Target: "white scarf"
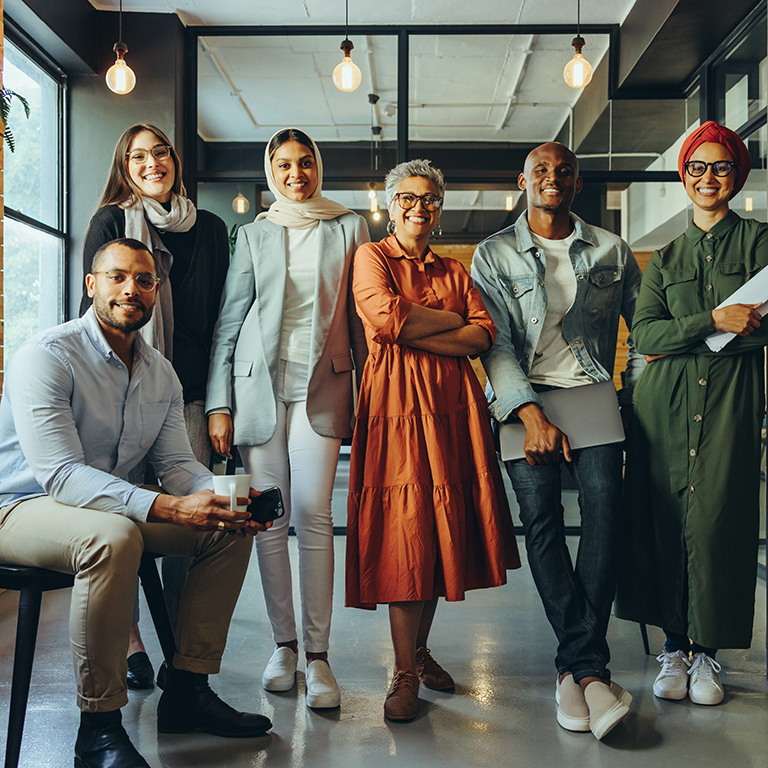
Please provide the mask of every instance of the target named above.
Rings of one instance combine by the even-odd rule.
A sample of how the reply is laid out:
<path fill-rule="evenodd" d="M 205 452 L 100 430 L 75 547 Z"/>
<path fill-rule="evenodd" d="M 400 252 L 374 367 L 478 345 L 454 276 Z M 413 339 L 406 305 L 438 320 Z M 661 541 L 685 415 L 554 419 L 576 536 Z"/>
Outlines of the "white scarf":
<path fill-rule="evenodd" d="M 161 240 L 158 231 L 185 232 L 195 225 L 197 212 L 193 203 L 187 198 L 172 194 L 170 211 L 166 211 L 160 203 L 149 197 L 133 198 L 119 205 L 125 211 L 125 237 L 135 239 L 143 243 L 153 255 L 156 265 L 157 275 L 161 280 L 157 300 L 151 321 L 141 328 L 140 332 L 145 341 L 156 349 L 168 359 L 172 361 L 173 345 L 173 306 L 170 274 L 173 257 Z"/>
<path fill-rule="evenodd" d="M 352 211 L 338 203 L 322 196 L 323 164 L 319 150 L 312 139 L 312 146 L 317 168 L 317 186 L 310 197 L 302 201 L 295 201 L 285 196 L 278 189 L 272 170 L 269 154 L 270 139 L 265 150 L 265 171 L 269 189 L 275 197 L 275 201 L 268 210 L 257 215 L 256 220 L 266 218 L 278 225 L 288 228 L 305 228 L 317 226 L 319 221 L 333 219 Z"/>

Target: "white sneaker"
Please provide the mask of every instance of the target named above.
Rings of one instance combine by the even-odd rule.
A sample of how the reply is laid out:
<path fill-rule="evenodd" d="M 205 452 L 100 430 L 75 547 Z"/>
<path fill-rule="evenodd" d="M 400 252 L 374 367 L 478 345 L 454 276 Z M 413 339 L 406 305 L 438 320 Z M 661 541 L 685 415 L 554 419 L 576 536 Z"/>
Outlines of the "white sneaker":
<path fill-rule="evenodd" d="M 337 682 L 328 663 L 318 658 L 308 663 L 306 670 L 306 703 L 309 708 L 335 708 L 340 706 L 340 694 Z"/>
<path fill-rule="evenodd" d="M 661 662 L 662 667 L 653 685 L 653 692 L 656 697 L 672 700 L 683 700 L 688 694 L 688 677 L 691 664 L 686 654 L 679 650 L 674 652 L 663 652 L 657 657 L 657 661 Z"/>
<path fill-rule="evenodd" d="M 280 646 L 274 652 L 264 671 L 262 678 L 263 688 L 268 691 L 279 692 L 288 691 L 295 685 L 298 656 L 290 647 Z"/>
<path fill-rule="evenodd" d="M 693 660 L 688 674 L 690 675 L 689 696 L 692 702 L 702 705 L 716 705 L 724 700 L 724 690 L 717 673 L 721 670 L 721 665 L 705 653 L 693 653 Z"/>

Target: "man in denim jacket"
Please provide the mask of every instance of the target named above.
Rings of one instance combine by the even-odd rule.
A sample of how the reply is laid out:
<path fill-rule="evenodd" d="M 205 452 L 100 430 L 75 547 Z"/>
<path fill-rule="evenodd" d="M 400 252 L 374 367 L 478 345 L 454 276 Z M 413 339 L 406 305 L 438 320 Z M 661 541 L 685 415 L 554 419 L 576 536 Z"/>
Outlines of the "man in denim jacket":
<path fill-rule="evenodd" d="M 472 275 L 498 330 L 496 344 L 481 358 L 489 379 L 488 393 L 491 413 L 499 423 L 516 417 L 526 426 L 525 458 L 506 462 L 525 528 L 529 563 L 548 618 L 558 639 L 557 721 L 567 730 L 592 731 L 600 739 L 627 714 L 632 696 L 610 680 L 606 634 L 614 592 L 618 518 L 621 506 L 622 446 L 616 443 L 572 450 L 565 434 L 545 417 L 539 391 L 608 381 L 612 378 L 620 314 L 630 327 L 641 279 L 640 270 L 627 244 L 612 232 L 589 226 L 569 210 L 582 185 L 576 156 L 564 146 L 555 142 L 542 145 L 530 153 L 517 183 L 527 194 L 527 211 L 513 225 L 481 242 L 473 256 Z M 575 568 L 565 543 L 560 479 L 562 459 L 578 484 L 582 531 Z M 631 345 L 620 402 L 631 405 L 631 390 L 644 364 Z"/>

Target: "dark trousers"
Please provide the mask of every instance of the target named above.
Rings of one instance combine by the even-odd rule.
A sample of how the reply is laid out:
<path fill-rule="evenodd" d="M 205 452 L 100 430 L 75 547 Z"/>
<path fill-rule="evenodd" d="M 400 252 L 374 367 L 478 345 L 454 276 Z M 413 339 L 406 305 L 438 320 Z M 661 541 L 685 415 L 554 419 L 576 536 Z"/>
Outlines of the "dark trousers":
<path fill-rule="evenodd" d="M 508 461 L 505 465 L 515 491 L 524 528 L 529 565 L 549 621 L 558 639 L 558 650 L 555 662 L 559 673 L 571 672 L 576 682 L 585 677 L 595 676 L 609 682 L 610 674 L 607 668 L 610 656 L 606 635 L 616 583 L 617 535 L 621 501 L 622 469 L 622 443 L 616 443 L 575 450 L 568 468 L 577 483 L 582 529 L 575 566 L 572 561 L 565 540 L 563 507 L 561 501 L 561 464 L 530 466 L 525 459 Z"/>

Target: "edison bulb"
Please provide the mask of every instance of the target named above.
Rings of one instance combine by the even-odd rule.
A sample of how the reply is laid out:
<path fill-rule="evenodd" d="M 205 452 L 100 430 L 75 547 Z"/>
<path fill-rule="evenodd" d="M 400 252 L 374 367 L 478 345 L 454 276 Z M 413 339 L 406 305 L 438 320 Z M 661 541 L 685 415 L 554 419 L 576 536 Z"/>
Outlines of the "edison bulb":
<path fill-rule="evenodd" d="M 591 65 L 583 56 L 580 52 L 576 52 L 572 60 L 568 62 L 564 70 L 564 77 L 566 84 L 573 88 L 579 89 L 585 87 L 592 79 L 593 70 Z"/>
<path fill-rule="evenodd" d="M 114 65 L 107 70 L 106 77 L 106 83 L 110 90 L 117 94 L 123 95 L 132 91 L 136 84 L 136 77 L 134 73 L 122 57 L 118 57 Z"/>
<path fill-rule="evenodd" d="M 346 53 L 341 63 L 336 66 L 332 74 L 334 85 L 340 90 L 346 92 L 351 92 L 357 89 L 361 83 L 362 79 L 362 74 L 360 68 L 353 62 L 349 53 Z"/>
<path fill-rule="evenodd" d="M 233 210 L 238 214 L 243 214 L 247 213 L 250 207 L 250 204 L 247 198 L 240 192 L 234 199 L 232 203 Z"/>
<path fill-rule="evenodd" d="M 373 214 L 373 218 L 375 221 L 379 221 L 381 217 L 381 215 L 379 211 L 375 211 Z"/>

